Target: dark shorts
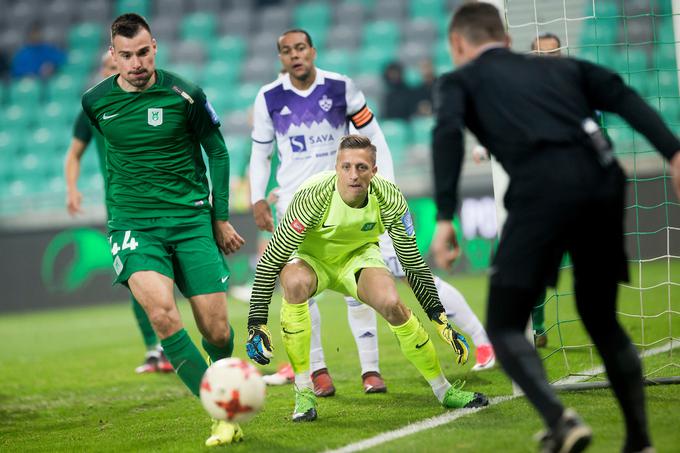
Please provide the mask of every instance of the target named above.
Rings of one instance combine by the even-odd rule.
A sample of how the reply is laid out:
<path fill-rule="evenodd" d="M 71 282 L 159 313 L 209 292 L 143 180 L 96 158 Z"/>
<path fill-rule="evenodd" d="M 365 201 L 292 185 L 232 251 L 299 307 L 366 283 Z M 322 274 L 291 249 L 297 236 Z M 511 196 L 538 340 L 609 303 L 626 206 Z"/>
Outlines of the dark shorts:
<path fill-rule="evenodd" d="M 226 291 L 228 278 L 230 274 L 225 261 L 214 240 L 210 214 L 203 214 L 198 216 L 185 218 L 174 217 L 142 219 L 118 219 L 109 221 L 109 238 L 116 277 L 114 282 L 126 285 L 128 280 L 133 273 L 140 271 L 155 271 L 174 280 L 184 297 Z"/>
<path fill-rule="evenodd" d="M 628 280 L 628 265 L 624 245 L 624 184 L 622 178 L 614 182 L 608 194 L 596 194 L 592 197 L 579 200 L 561 198 L 561 194 L 555 194 L 548 200 L 523 204 L 514 202 L 503 229 L 498 250 L 490 270 L 490 281 L 492 285 L 525 288 L 556 286 L 559 267 L 564 253 L 570 253 L 575 280 L 594 278 L 624 281 Z"/>

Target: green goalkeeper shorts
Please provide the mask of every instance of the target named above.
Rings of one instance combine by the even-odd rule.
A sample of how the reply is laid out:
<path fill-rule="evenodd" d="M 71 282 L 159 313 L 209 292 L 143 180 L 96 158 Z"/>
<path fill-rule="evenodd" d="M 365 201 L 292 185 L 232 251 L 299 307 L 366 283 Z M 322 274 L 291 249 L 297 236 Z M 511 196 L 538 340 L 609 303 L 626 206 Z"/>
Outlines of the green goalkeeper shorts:
<path fill-rule="evenodd" d="M 223 256 L 217 246 L 214 239 L 210 214 L 204 214 L 186 218 L 176 217 L 137 219 L 118 219 L 109 221 L 109 239 L 116 277 L 114 283 L 126 284 L 131 275 L 139 271 L 154 271 L 173 279 L 181 292 L 185 297 L 226 291 L 230 273 Z"/>
<path fill-rule="evenodd" d="M 318 295 L 326 289 L 330 289 L 355 298 L 359 300 L 357 292 L 357 280 L 356 276 L 359 271 L 366 268 L 383 268 L 389 270 L 386 266 L 379 248 L 378 244 L 367 244 L 353 253 L 346 259 L 339 262 L 330 262 L 327 260 L 318 258 L 311 255 L 295 252 L 291 259 L 297 258 L 302 260 L 310 266 L 315 272 L 317 279 L 317 288 L 314 296 Z"/>

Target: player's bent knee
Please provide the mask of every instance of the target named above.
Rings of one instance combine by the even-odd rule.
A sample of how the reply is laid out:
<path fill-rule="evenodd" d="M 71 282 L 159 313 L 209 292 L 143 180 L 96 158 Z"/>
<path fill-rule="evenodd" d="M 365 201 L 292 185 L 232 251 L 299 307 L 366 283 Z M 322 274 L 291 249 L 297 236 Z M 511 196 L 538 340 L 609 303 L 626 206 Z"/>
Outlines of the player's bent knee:
<path fill-rule="evenodd" d="M 388 323 L 394 326 L 402 325 L 408 321 L 410 313 L 407 307 L 400 301 L 397 298 L 395 301 L 391 301 L 386 303 L 382 307 L 381 313 L 385 319 Z"/>
<path fill-rule="evenodd" d="M 203 336 L 207 342 L 213 345 L 220 347 L 226 346 L 229 342 L 231 335 L 230 329 L 222 327 L 218 329 L 213 329 L 205 334 Z"/>
<path fill-rule="evenodd" d="M 297 266 L 293 267 L 285 266 L 281 274 L 281 284 L 283 288 L 285 298 L 288 302 L 293 304 L 305 302 L 313 295 L 316 283 L 314 275 L 311 272 L 304 270 Z"/>
<path fill-rule="evenodd" d="M 149 310 L 148 317 L 154 329 L 162 339 L 171 335 L 182 327 L 180 318 L 175 311 L 166 309 L 162 307 L 157 308 L 153 308 Z"/>

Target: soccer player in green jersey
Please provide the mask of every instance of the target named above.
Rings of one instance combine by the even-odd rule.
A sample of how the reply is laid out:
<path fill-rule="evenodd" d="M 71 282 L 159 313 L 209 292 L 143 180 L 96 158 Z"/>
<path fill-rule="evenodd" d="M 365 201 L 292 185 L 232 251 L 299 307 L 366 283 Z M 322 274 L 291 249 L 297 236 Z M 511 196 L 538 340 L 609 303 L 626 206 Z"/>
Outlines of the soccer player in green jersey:
<path fill-rule="evenodd" d="M 107 203 L 110 213 L 108 227 L 116 281 L 128 287 L 145 310 L 175 371 L 194 395 L 199 396 L 200 381 L 208 365 L 184 328 L 174 298 L 174 284 L 189 299 L 197 326 L 203 338 L 202 345 L 212 362 L 230 356 L 233 350 L 233 331 L 228 323 L 226 289 L 229 272 L 220 250 L 228 254 L 239 249 L 244 241 L 228 221 L 229 161 L 226 145 L 219 129 L 219 120 L 200 88 L 171 73 L 155 68 L 156 43 L 146 21 L 138 14 L 125 14 L 115 19 L 111 27 L 111 53 L 120 73 L 99 83 L 83 95 L 83 108 L 92 123 L 106 140 Z M 243 436 L 239 425 L 214 420 L 211 435 L 205 443 L 210 446 L 239 441 Z M 211 194 L 201 153 L 201 145 L 208 156 L 212 188 Z"/>
<path fill-rule="evenodd" d="M 77 184 L 80 175 L 81 159 L 89 144 L 94 138 L 102 176 L 106 177 L 105 166 L 105 142 L 103 137 L 91 124 L 85 113 L 81 110 L 74 125 L 72 139 L 65 160 L 65 177 L 67 188 L 67 211 L 73 216 L 81 212 L 82 194 L 78 191 Z M 147 350 L 143 364 L 134 369 L 137 373 L 160 372 L 173 372 L 172 366 L 165 356 L 160 345 L 146 313 L 133 296 L 131 296 L 132 307 Z M 102 57 L 101 64 L 101 74 L 103 78 L 107 78 L 119 72 L 110 52 L 106 51 Z"/>
<path fill-rule="evenodd" d="M 268 310 L 276 280 L 279 273 L 284 294 L 281 311 L 281 327 L 284 346 L 295 373 L 295 406 L 292 421 L 312 421 L 317 418 L 316 401 L 310 376 L 310 351 L 311 323 L 307 299 L 329 288 L 353 297 L 370 306 L 385 318 L 397 338 L 403 353 L 430 384 L 435 395 L 442 405 L 449 408 L 478 407 L 488 404 L 488 399 L 480 393 L 463 391 L 450 384 L 442 372 L 434 346 L 418 319 L 400 300 L 393 277 L 384 262 L 378 244 L 378 237 L 386 230 L 392 239 L 397 255 L 417 299 L 442 338 L 453 347 L 461 364 L 467 362 L 468 346 L 464 337 L 451 327 L 439 298 L 431 272 L 418 251 L 413 225 L 406 201 L 396 185 L 377 175 L 376 148 L 366 136 L 348 135 L 340 139 L 335 171 L 322 172 L 308 179 L 295 193 L 291 203 L 257 266 L 248 319 L 249 338 L 246 347 L 249 357 L 260 364 L 269 364 L 273 349 L 267 325 Z"/>

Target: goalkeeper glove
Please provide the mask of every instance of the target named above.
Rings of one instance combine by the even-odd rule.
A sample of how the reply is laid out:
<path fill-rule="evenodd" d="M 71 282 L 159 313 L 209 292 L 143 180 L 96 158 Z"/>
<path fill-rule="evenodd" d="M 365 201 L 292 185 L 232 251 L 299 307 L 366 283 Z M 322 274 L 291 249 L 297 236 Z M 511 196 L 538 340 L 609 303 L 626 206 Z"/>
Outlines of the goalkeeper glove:
<path fill-rule="evenodd" d="M 273 358 L 271 335 L 266 325 L 262 324 L 263 325 L 249 326 L 248 329 L 249 336 L 246 345 L 246 349 L 248 357 L 261 365 L 265 365 L 270 363 L 270 358 Z"/>
<path fill-rule="evenodd" d="M 469 347 L 464 336 L 455 330 L 451 325 L 443 311 L 437 317 L 432 319 L 433 322 L 440 336 L 444 341 L 452 346 L 458 357 L 456 362 L 461 365 L 467 363 L 469 352 Z"/>

